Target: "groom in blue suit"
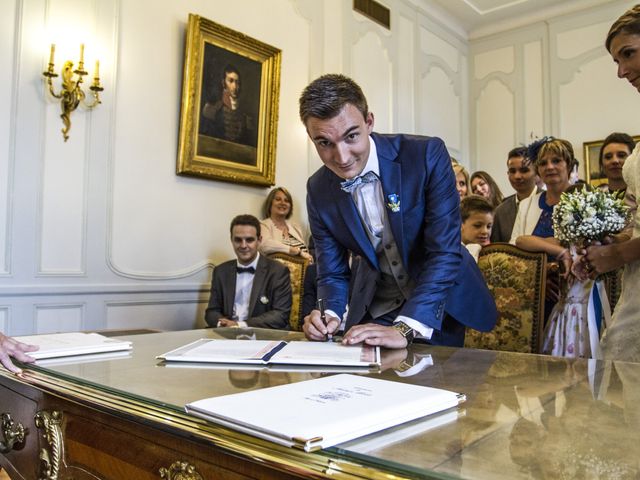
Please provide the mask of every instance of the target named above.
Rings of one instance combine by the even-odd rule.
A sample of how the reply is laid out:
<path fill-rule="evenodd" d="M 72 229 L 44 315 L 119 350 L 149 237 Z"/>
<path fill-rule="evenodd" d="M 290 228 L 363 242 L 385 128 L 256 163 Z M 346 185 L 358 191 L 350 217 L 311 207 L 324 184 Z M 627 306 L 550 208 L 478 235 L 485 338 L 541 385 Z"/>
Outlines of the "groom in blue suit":
<path fill-rule="evenodd" d="M 484 331 L 492 329 L 498 316 L 495 303 L 475 262 L 461 243 L 459 200 L 449 156 L 443 142 L 438 138 L 404 135 L 382 135 L 373 133 L 374 119 L 361 89 L 353 80 L 341 75 L 330 74 L 320 77 L 305 88 L 300 99 L 300 117 L 324 165 L 307 182 L 307 204 L 310 224 L 316 248 L 318 280 L 318 297 L 324 299 L 326 311 L 313 310 L 305 319 L 304 332 L 310 340 L 324 340 L 339 330 L 345 330 L 343 343 L 362 343 L 402 349 L 417 336 L 433 344 L 463 346 L 465 326 Z M 350 256 L 355 259 L 353 269 L 349 263 Z"/>

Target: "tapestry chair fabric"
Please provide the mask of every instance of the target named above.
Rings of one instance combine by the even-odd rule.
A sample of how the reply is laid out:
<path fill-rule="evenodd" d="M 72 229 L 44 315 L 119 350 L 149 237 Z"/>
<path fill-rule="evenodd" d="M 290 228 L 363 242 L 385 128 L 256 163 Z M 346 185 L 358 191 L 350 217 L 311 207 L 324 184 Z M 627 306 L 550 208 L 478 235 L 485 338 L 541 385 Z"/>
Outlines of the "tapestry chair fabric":
<path fill-rule="evenodd" d="M 276 253 L 269 255 L 269 257 L 282 263 L 289 269 L 291 282 L 292 298 L 292 303 L 289 321 L 291 330 L 298 331 L 302 331 L 302 326 L 300 320 L 300 312 L 302 308 L 304 281 L 308 260 L 302 257 L 289 255 L 282 253 Z"/>
<path fill-rule="evenodd" d="M 480 250 L 478 265 L 496 302 L 498 313 L 498 319 L 493 331 L 483 332 L 467 329 L 464 347 L 471 348 L 529 353 L 539 353 L 541 349 L 543 323 L 546 274 L 546 254 L 528 252 L 506 243 L 493 243 Z"/>

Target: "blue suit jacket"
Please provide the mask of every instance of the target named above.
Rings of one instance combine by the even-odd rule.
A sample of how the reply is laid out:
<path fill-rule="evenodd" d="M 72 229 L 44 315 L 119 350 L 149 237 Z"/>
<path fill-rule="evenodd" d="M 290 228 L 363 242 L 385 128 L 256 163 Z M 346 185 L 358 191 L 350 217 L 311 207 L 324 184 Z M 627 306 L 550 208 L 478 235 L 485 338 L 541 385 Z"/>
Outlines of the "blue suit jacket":
<path fill-rule="evenodd" d="M 388 206 L 387 215 L 406 270 L 416 284 L 411 296 L 403 305 L 400 314 L 415 319 L 436 330 L 441 330 L 445 312 L 462 324 L 484 332 L 492 329 L 496 322 L 497 314 L 495 303 L 475 262 L 461 242 L 460 229 L 459 196 L 455 187 L 455 178 L 448 153 L 441 139 L 406 135 L 383 135 L 372 133 L 379 159 L 380 175 L 385 203 L 389 202 L 389 195 L 396 194 L 400 201 L 399 211 L 393 212 Z M 307 181 L 307 202 L 310 224 L 315 244 L 318 269 L 318 297 L 327 299 L 327 307 L 341 316 L 348 302 L 348 287 L 350 276 L 348 257 L 350 251 L 366 260 L 371 268 L 379 271 L 377 256 L 364 228 L 351 196 L 340 189 L 341 179 L 327 168 L 323 166 Z"/>

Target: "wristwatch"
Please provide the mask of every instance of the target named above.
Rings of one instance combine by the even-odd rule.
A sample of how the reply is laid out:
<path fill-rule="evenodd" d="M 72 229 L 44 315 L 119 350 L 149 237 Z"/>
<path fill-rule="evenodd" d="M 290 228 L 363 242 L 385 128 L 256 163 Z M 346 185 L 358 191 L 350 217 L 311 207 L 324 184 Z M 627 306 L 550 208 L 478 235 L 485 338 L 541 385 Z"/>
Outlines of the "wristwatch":
<path fill-rule="evenodd" d="M 407 324 L 401 321 L 393 324 L 393 328 L 397 330 L 407 341 L 407 345 L 411 344 L 415 337 L 415 331 Z"/>

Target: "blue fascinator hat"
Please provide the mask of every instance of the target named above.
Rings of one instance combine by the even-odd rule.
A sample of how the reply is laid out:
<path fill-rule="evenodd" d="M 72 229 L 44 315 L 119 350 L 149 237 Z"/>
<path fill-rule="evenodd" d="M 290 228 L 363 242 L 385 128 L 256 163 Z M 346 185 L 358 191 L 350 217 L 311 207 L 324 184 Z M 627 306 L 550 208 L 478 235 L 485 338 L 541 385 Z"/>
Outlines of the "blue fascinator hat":
<path fill-rule="evenodd" d="M 536 140 L 531 143 L 527 146 L 527 156 L 532 162 L 536 162 L 538 155 L 539 151 L 544 144 L 557 140 L 552 136 L 544 136 L 544 137 Z"/>

